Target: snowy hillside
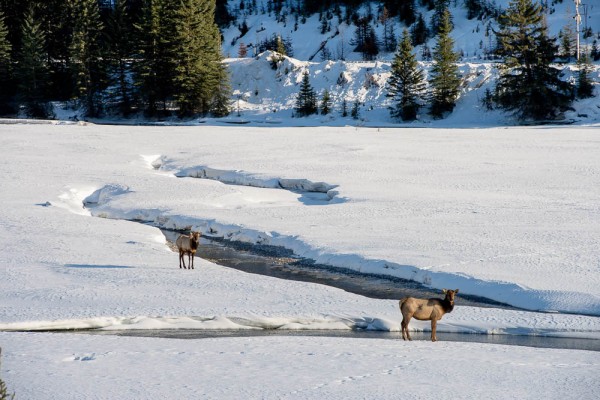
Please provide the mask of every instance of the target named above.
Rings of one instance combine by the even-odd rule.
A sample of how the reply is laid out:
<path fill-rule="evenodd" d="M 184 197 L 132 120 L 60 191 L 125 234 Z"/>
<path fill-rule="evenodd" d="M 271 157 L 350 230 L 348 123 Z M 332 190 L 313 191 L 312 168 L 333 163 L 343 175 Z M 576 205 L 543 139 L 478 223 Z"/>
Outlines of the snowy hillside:
<path fill-rule="evenodd" d="M 278 124 L 305 126 L 321 125 L 336 126 L 351 125 L 380 126 L 397 125 L 397 121 L 392 120 L 389 113 L 390 99 L 387 95 L 386 82 L 390 74 L 390 61 L 360 62 L 334 61 L 308 62 L 286 57 L 275 71 L 271 67 L 272 52 L 265 52 L 254 58 L 239 58 L 226 60 L 230 70 L 233 95 L 232 113 L 226 121 L 239 123 Z M 486 110 L 480 102 L 486 89 L 493 89 L 498 72 L 493 63 L 461 63 L 460 70 L 464 81 L 456 108 L 446 119 L 434 121 L 424 109 L 418 120 L 409 126 L 486 126 L 511 125 L 517 123 L 503 112 Z M 318 115 L 302 118 L 291 118 L 304 71 L 309 71 L 311 85 L 320 97 L 326 88 L 332 96 L 334 111 L 328 115 Z M 600 123 L 600 98 L 594 98 L 573 102 L 574 111 L 566 112 L 565 119 L 581 124 Z M 360 102 L 360 120 L 341 116 L 341 105 L 345 99 L 349 110 L 355 101 Z M 575 80 L 576 67 L 572 65 L 560 66 L 564 73 L 564 79 Z M 594 65 L 593 81 L 600 82 L 600 65 Z M 420 62 L 426 74 L 431 66 L 431 62 Z"/>
<path fill-rule="evenodd" d="M 361 53 L 353 52 L 352 42 L 357 26 L 342 21 L 334 14 L 330 15 L 328 31 L 321 33 L 321 24 L 318 13 L 297 21 L 290 11 L 295 2 L 284 2 L 279 18 L 274 12 L 267 12 L 268 0 L 258 0 L 256 8 L 240 7 L 240 3 L 249 4 L 249 0 L 230 0 L 228 4 L 230 12 L 236 19 L 223 33 L 223 49 L 225 57 L 237 57 L 241 42 L 248 46 L 248 58 L 257 55 L 256 44 L 277 34 L 291 43 L 295 59 L 310 61 L 323 61 L 322 48 L 327 48 L 330 54 L 329 59 L 338 60 L 343 51 L 344 59 L 352 61 L 362 61 Z M 468 19 L 463 0 L 450 0 L 450 8 L 454 24 L 452 35 L 456 44 L 456 50 L 462 53 L 464 62 L 477 62 L 483 59 L 487 50 L 495 44 L 493 34 L 487 27 L 496 28 L 495 19 L 484 16 L 480 19 Z M 550 12 L 547 19 L 551 36 L 557 36 L 568 24 L 575 33 L 575 8 L 573 0 L 548 0 Z M 590 45 L 600 32 L 600 4 L 592 0 L 587 8 L 587 19 L 582 22 L 582 27 L 588 27 L 594 32 L 594 36 L 586 40 L 582 40 L 582 45 Z M 378 39 L 383 37 L 383 24 L 377 19 L 381 3 L 373 1 L 362 6 L 357 10 L 358 15 L 365 16 L 370 13 L 374 16 L 373 23 Z M 425 22 L 429 24 L 434 11 L 429 11 L 416 0 L 416 12 L 422 14 Z M 410 28 L 399 22 L 396 17 L 393 30 L 397 38 L 404 28 Z M 496 0 L 492 3 L 505 10 L 510 0 Z M 382 51 L 377 59 L 392 60 L 393 53 Z M 416 46 L 417 57 L 422 60 L 422 46 Z M 434 45 L 435 39 L 431 37 L 426 44 L 431 49 Z M 249 31 L 242 35 L 240 28 L 245 23 Z M 341 5 L 342 14 L 347 10 Z M 323 18 L 327 18 L 326 12 Z"/>
<path fill-rule="evenodd" d="M 240 9 L 238 0 L 229 3 L 230 12 L 237 18 L 224 32 L 223 50 L 230 70 L 233 95 L 233 112 L 229 118 L 231 122 L 246 123 L 283 123 L 290 125 L 349 125 L 384 126 L 399 123 L 390 118 L 388 108 L 391 104 L 386 85 L 394 52 L 380 52 L 375 61 L 362 61 L 362 53 L 352 52 L 356 26 L 341 21 L 333 14 L 329 22 L 331 30 L 322 34 L 319 13 L 295 22 L 292 16 L 282 17 L 287 11 L 285 4 L 278 19 L 274 12 L 261 14 L 261 1 L 254 11 L 245 6 Z M 451 115 L 443 120 L 433 121 L 424 108 L 418 120 L 410 126 L 482 126 L 512 125 L 518 123 L 503 112 L 486 110 L 480 103 L 487 89 L 493 90 L 498 73 L 493 60 L 486 60 L 486 53 L 494 44 L 493 34 L 486 27 L 495 25 L 494 18 L 467 19 L 467 11 L 461 1 L 452 1 L 451 6 L 454 24 L 453 36 L 456 44 L 456 50 L 463 55 L 459 67 L 464 80 L 457 106 Z M 335 107 L 330 115 L 291 119 L 302 77 L 304 71 L 309 71 L 310 81 L 319 98 L 326 88 L 331 95 Z M 565 121 L 583 124 L 600 122 L 600 104 L 598 97 L 573 103 L 574 110 L 565 114 Z M 548 20 L 551 35 L 557 35 L 569 23 L 574 31 L 574 4 L 568 0 L 551 5 Z M 294 56 L 285 59 L 276 69 L 271 68 L 271 52 L 258 53 L 258 44 L 276 35 L 291 44 Z M 582 41 L 582 46 L 588 48 L 600 30 L 600 5 L 590 4 L 587 10 L 587 22 L 581 24 L 595 32 L 592 37 Z M 373 22 L 379 38 L 383 33 L 384 26 L 376 19 L 379 3 L 372 3 L 370 7 L 365 5 L 357 9 L 360 16 L 370 11 L 375 15 Z M 436 42 L 433 37 L 424 45 L 415 47 L 415 52 L 427 77 L 432 61 L 423 60 L 423 50 L 425 46 L 432 48 Z M 354 102 L 360 102 L 360 118 L 342 117 L 342 104 L 345 99 L 349 112 Z M 556 65 L 564 74 L 563 79 L 575 82 L 576 65 L 571 63 Z M 600 66 L 596 64 L 591 75 L 593 81 L 600 82 Z M 426 21 L 430 21 L 433 12 L 417 6 Z M 399 36 L 405 26 L 396 19 L 394 30 Z M 247 47 L 247 57 L 238 58 L 240 45 Z M 509 0 L 496 1 L 499 7 L 507 7 Z M 249 28 L 243 36 L 240 29 L 243 23 Z M 323 48 L 330 55 L 326 60 L 323 56 Z M 339 58 L 343 52 L 345 61 Z"/>

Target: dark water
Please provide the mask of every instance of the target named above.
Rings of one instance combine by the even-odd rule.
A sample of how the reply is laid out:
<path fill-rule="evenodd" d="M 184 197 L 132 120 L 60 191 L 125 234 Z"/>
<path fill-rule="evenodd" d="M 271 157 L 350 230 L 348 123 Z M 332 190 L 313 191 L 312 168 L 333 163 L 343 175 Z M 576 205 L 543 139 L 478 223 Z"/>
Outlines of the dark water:
<path fill-rule="evenodd" d="M 310 260 L 295 258 L 291 252 L 274 246 L 259 246 L 202 236 L 200 245 L 196 256 L 224 266 L 250 273 L 290 280 L 323 284 L 367 297 L 379 299 L 394 299 L 398 300 L 408 296 L 425 297 L 443 297 L 442 291 L 435 291 L 416 282 L 387 276 L 363 274 L 349 270 L 323 265 L 316 264 Z M 480 307 L 515 308 L 486 298 L 474 296 L 457 295 L 455 304 Z M 175 250 L 174 242 L 180 233 L 174 231 L 162 230 L 171 247 Z"/>
<path fill-rule="evenodd" d="M 277 247 L 249 245 L 244 243 L 227 241 L 217 238 L 208 238 L 203 236 L 197 255 L 214 263 L 246 272 L 291 280 L 322 284 L 342 289 L 349 292 L 376 299 L 400 299 L 407 296 L 430 297 L 441 297 L 441 293 L 425 287 L 415 282 L 391 277 L 362 274 L 339 268 L 316 264 L 311 261 L 297 258 L 290 252 Z M 223 338 L 228 337 L 309 336 L 318 336 L 348 338 L 372 338 L 394 340 L 402 340 L 399 332 L 352 330 L 221 330 L 137 330 L 115 331 L 90 330 L 78 332 L 89 334 L 183 339 Z M 454 342 L 470 342 L 546 348 L 556 348 L 600 351 L 600 340 L 535 336 L 467 334 L 438 332 L 438 340 Z M 460 295 L 455 299 L 458 306 L 492 307 L 510 309 L 516 308 L 481 297 Z M 174 251 L 173 244 L 180 232 L 162 230 Z M 414 340 L 429 340 L 430 332 L 410 332 Z"/>
<path fill-rule="evenodd" d="M 81 333 L 99 335 L 113 335 L 133 337 L 144 337 L 178 339 L 232 338 L 237 337 L 269 337 L 276 336 L 299 337 L 314 336 L 321 337 L 350 338 L 381 339 L 402 341 L 401 334 L 397 332 L 353 330 L 220 330 L 139 330 L 114 331 L 90 330 L 77 332 Z M 448 333 L 438 331 L 437 336 L 438 341 L 451 342 L 469 342 L 504 345 L 532 347 L 595 351 L 600 352 L 600 340 L 569 338 L 561 338 L 537 336 L 495 335 Z M 411 332 L 412 339 L 430 341 L 430 332 Z"/>

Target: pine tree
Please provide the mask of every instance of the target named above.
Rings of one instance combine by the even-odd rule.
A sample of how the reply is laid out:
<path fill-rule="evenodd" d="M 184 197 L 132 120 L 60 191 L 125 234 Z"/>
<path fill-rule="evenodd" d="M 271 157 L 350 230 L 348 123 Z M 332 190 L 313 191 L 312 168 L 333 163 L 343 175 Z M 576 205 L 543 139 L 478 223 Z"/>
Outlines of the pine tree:
<path fill-rule="evenodd" d="M 103 26 L 100 20 L 98 4 L 97 0 L 74 0 L 72 11 L 74 22 L 72 40 L 69 48 L 71 68 L 74 85 L 74 98 L 82 102 L 87 116 L 96 117 L 100 115 L 102 103 L 100 99 L 100 93 L 106 82 L 106 74 L 103 55 L 100 46 L 100 42 Z"/>
<path fill-rule="evenodd" d="M 415 24 L 411 28 L 412 45 L 417 46 L 423 44 L 428 40 L 429 34 L 425 21 L 422 14 L 419 14 Z"/>
<path fill-rule="evenodd" d="M 590 59 L 587 55 L 582 55 L 578 63 L 578 68 L 577 83 L 576 92 L 577 98 L 581 99 L 593 97 L 593 93 L 594 89 L 590 75 L 592 69 L 592 65 Z"/>
<path fill-rule="evenodd" d="M 437 41 L 433 54 L 434 63 L 431 70 L 431 77 L 430 82 L 432 90 L 432 97 L 431 114 L 437 118 L 441 118 L 446 113 L 450 112 L 454 109 L 456 101 L 458 97 L 461 80 L 456 62 L 458 61 L 458 54 L 453 50 L 454 44 L 453 39 L 449 36 L 452 29 L 450 21 L 450 13 L 447 9 L 443 14 L 441 19 Z"/>
<path fill-rule="evenodd" d="M 331 97 L 329 91 L 325 89 L 322 96 L 320 109 L 322 115 L 326 115 L 330 113 L 331 111 L 332 102 Z"/>
<path fill-rule="evenodd" d="M 204 101 L 203 85 L 204 77 L 207 72 L 207 67 L 202 59 L 203 33 L 201 23 L 206 21 L 196 0 L 183 0 L 177 16 L 178 23 L 176 27 L 176 42 L 179 42 L 178 49 L 178 61 L 175 68 L 175 96 L 179 109 L 179 115 L 188 117 L 197 112 L 208 112 L 208 106 Z"/>
<path fill-rule="evenodd" d="M 467 18 L 470 20 L 476 18 L 480 16 L 483 10 L 482 1 L 480 0 L 465 0 L 464 4 L 467 9 Z"/>
<path fill-rule="evenodd" d="M 561 80 L 559 70 L 551 66 L 558 47 L 555 43 L 555 39 L 548 36 L 541 4 L 533 4 L 531 0 L 511 0 L 509 7 L 499 19 L 499 29 L 497 33 L 498 47 L 498 54 L 504 58 L 504 63 L 499 66 L 501 74 L 497 82 L 494 96 L 497 104 L 502 108 L 513 113 L 519 120 L 540 120 L 555 119 L 560 117 L 560 113 L 570 106 L 572 89 L 570 84 Z"/>
<path fill-rule="evenodd" d="M 310 83 L 309 75 L 306 70 L 303 74 L 300 90 L 297 97 L 295 110 L 297 115 L 301 117 L 308 116 L 317 113 L 317 105 L 316 94 Z"/>
<path fill-rule="evenodd" d="M 12 47 L 8 39 L 8 30 L 5 23 L 4 16 L 0 9 L 0 89 L 0 115 L 10 114 L 13 108 L 10 106 L 11 88 L 11 84 L 10 79 L 12 59 L 11 58 L 11 53 Z"/>
<path fill-rule="evenodd" d="M 285 56 L 287 53 L 284 43 L 280 35 L 278 35 L 276 41 L 276 52 L 280 54 Z"/>
<path fill-rule="evenodd" d="M 113 79 L 112 85 L 116 87 L 112 90 L 112 100 L 116 103 L 116 107 L 122 115 L 126 116 L 130 114 L 132 110 L 132 89 L 129 77 L 131 74 L 131 64 L 129 61 L 133 52 L 130 19 L 127 12 L 127 4 L 126 0 L 118 0 L 109 17 L 108 24 L 109 51 L 107 53 L 110 65 L 111 75 Z"/>
<path fill-rule="evenodd" d="M 395 22 L 390 13 L 388 9 L 384 6 L 379 19 L 383 26 L 383 47 L 386 52 L 394 51 L 397 45 L 394 28 Z"/>
<path fill-rule="evenodd" d="M 347 117 L 348 115 L 347 100 L 345 99 L 343 99 L 341 109 L 342 107 L 342 117 Z"/>
<path fill-rule="evenodd" d="M 217 118 L 224 117 L 230 114 L 230 100 L 231 88 L 229 82 L 228 72 L 222 62 L 220 62 L 215 64 L 216 70 L 216 86 L 213 95 L 212 102 L 210 106 L 210 113 L 212 116 Z"/>
<path fill-rule="evenodd" d="M 284 56 L 287 55 L 286 49 L 283 41 L 280 35 L 277 35 L 275 39 L 275 48 L 273 53 L 270 59 L 271 69 L 276 70 L 280 64 L 284 59 Z"/>
<path fill-rule="evenodd" d="M 226 69 L 222 62 L 220 34 L 214 19 L 215 0 L 182 0 L 177 15 L 175 47 L 176 63 L 174 80 L 176 93 L 175 97 L 179 110 L 180 116 L 190 116 L 197 113 L 204 114 L 214 112 L 218 115 L 226 114 L 225 110 L 224 97 L 228 95 L 229 89 Z"/>
<path fill-rule="evenodd" d="M 11 61 L 11 53 L 12 47 L 8 39 L 8 30 L 5 23 L 4 15 L 0 9 L 0 80 L 7 78 L 10 65 Z"/>
<path fill-rule="evenodd" d="M 22 37 L 23 30 L 22 28 L 26 17 L 29 13 L 36 5 L 34 0 L 0 0 L 0 9 L 3 13 L 5 18 L 4 22 L 8 30 L 8 40 L 12 46 L 13 57 L 21 53 L 21 46 L 23 42 Z"/>
<path fill-rule="evenodd" d="M 227 6 L 228 0 L 216 0 L 215 17 L 215 21 L 219 27 L 226 27 L 230 25 L 236 18 L 230 14 Z"/>
<path fill-rule="evenodd" d="M 592 47 L 590 55 L 593 61 L 597 61 L 600 60 L 600 47 L 598 44 L 597 40 L 594 40 L 592 44 Z"/>
<path fill-rule="evenodd" d="M 448 10 L 448 5 L 449 7 L 450 0 L 435 0 L 434 12 L 431 18 L 431 31 L 434 36 L 440 33 L 440 29 L 443 22 L 444 17 L 444 13 Z M 451 15 L 449 20 L 450 26 L 450 32 L 453 28 L 452 26 Z"/>
<path fill-rule="evenodd" d="M 353 119 L 358 120 L 360 117 L 360 103 L 358 99 L 356 99 L 353 104 L 352 110 L 351 111 L 351 115 Z"/>
<path fill-rule="evenodd" d="M 404 23 L 406 26 L 410 26 L 415 20 L 415 0 L 383 0 L 384 7 L 388 9 L 390 13 L 390 17 L 398 16 L 399 21 Z"/>
<path fill-rule="evenodd" d="M 54 100 L 66 101 L 72 98 L 73 86 L 69 58 L 69 47 L 74 25 L 71 10 L 71 5 L 72 1 L 58 0 L 46 0 L 42 1 L 36 1 L 36 14 L 41 19 L 39 20 L 46 37 L 46 47 L 48 59 L 47 61 L 49 72 L 48 90 Z"/>
<path fill-rule="evenodd" d="M 570 24 L 567 24 L 559 33 L 561 53 L 563 53 L 560 55 L 564 58 L 566 62 L 570 62 L 575 52 L 575 36 L 576 34 Z"/>
<path fill-rule="evenodd" d="M 354 51 L 361 52 L 364 60 L 373 60 L 379 52 L 378 41 L 374 28 L 371 26 L 367 17 L 361 17 L 356 23 L 357 29 L 356 27 L 355 37 L 352 43 L 355 45 Z"/>
<path fill-rule="evenodd" d="M 135 79 L 135 84 L 140 103 L 147 116 L 152 117 L 156 116 L 158 112 L 158 105 L 161 98 L 164 99 L 165 87 L 170 85 L 164 72 L 166 63 L 163 56 L 163 43 L 161 40 L 161 0 L 144 0 L 139 24 L 135 26 L 136 30 L 138 47 L 136 51 L 136 62 L 134 63 Z"/>
<path fill-rule="evenodd" d="M 421 105 L 420 102 L 422 94 L 425 88 L 425 84 L 423 71 L 418 68 L 418 64 L 411 44 L 409 32 L 405 29 L 391 66 L 391 75 L 388 81 L 389 90 L 388 95 L 392 97 L 395 104 L 391 108 L 391 116 L 394 118 L 400 118 L 405 121 L 410 121 L 416 119 L 418 111 Z"/>
<path fill-rule="evenodd" d="M 17 73 L 18 89 L 18 96 L 27 116 L 35 118 L 47 118 L 52 114 L 46 101 L 45 94 L 48 74 L 47 63 L 47 57 L 45 49 L 45 36 L 39 23 L 35 21 L 33 11 L 29 11 L 25 19 L 22 28 L 22 41 Z"/>

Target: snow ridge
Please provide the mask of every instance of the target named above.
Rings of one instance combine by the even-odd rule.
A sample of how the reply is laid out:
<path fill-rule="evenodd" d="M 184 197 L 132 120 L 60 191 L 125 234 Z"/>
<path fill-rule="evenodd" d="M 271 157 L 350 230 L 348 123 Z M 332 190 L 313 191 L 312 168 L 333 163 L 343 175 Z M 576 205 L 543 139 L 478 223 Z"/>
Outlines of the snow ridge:
<path fill-rule="evenodd" d="M 321 193 L 326 195 L 326 201 L 334 200 L 338 192 L 334 190 L 337 186 L 323 182 L 313 182 L 307 179 L 265 178 L 258 177 L 239 171 L 221 170 L 203 166 L 197 166 L 184 169 L 174 174 L 179 177 L 187 177 L 216 180 L 226 184 L 249 186 L 261 188 L 283 189 L 299 193 Z"/>

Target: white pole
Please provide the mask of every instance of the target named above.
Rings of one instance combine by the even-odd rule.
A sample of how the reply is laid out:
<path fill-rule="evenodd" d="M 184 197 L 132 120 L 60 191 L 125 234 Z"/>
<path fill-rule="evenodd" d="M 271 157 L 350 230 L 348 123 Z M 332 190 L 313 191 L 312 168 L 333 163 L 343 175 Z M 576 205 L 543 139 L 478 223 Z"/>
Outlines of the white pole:
<path fill-rule="evenodd" d="M 576 43 L 576 56 L 578 62 L 580 58 L 580 30 L 581 16 L 579 12 L 579 6 L 581 2 L 581 0 L 574 0 L 575 4 L 576 13 L 575 17 L 576 21 L 576 36 L 577 34 Z"/>

